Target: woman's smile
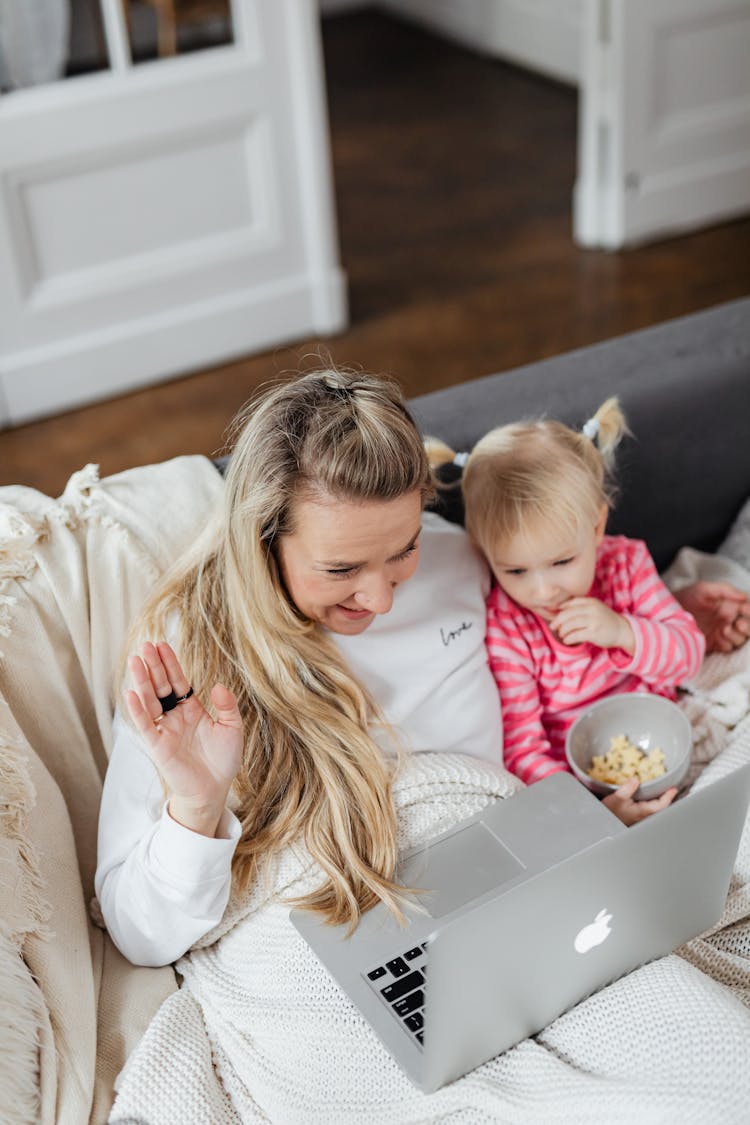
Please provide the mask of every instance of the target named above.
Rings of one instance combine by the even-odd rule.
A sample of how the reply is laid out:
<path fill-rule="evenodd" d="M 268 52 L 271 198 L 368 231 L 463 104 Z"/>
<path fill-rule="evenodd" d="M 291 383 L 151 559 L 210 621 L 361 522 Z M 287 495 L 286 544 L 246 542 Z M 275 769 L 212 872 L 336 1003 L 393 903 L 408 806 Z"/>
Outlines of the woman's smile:
<path fill-rule="evenodd" d="M 347 615 L 352 620 L 361 620 L 365 618 L 373 616 L 372 611 L 365 609 L 355 608 L 349 607 L 338 602 L 335 607 L 335 608 Z"/>

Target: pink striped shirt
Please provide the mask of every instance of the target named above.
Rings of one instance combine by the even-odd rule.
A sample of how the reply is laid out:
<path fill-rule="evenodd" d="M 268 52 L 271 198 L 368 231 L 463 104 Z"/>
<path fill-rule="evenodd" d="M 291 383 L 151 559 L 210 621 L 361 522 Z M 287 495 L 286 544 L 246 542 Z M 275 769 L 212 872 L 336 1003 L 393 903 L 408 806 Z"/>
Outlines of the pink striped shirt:
<path fill-rule="evenodd" d="M 605 649 L 590 643 L 568 646 L 560 641 L 541 618 L 521 607 L 495 584 L 487 600 L 487 643 L 489 663 L 500 694 L 504 737 L 504 758 L 506 767 L 528 784 L 567 767 L 564 750 L 566 732 L 581 711 L 600 698 L 617 693 L 644 691 L 675 698 L 675 686 L 698 672 L 706 643 L 692 616 L 681 607 L 661 581 L 644 542 L 623 537 L 605 536 L 598 550 L 596 572 L 589 596 L 599 599 L 629 621 L 636 641 L 633 657 L 621 649 Z"/>

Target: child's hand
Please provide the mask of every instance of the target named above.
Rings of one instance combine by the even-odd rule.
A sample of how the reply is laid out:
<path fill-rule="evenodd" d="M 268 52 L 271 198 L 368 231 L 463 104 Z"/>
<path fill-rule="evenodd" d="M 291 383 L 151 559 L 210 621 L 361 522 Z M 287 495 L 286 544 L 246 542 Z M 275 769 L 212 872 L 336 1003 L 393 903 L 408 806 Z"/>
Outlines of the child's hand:
<path fill-rule="evenodd" d="M 586 642 L 594 644 L 602 648 L 621 648 L 632 656 L 635 646 L 635 639 L 630 625 L 626 619 L 597 599 L 589 597 L 573 597 L 564 603 L 551 622 L 549 627 L 565 645 L 574 645 Z"/>
<path fill-rule="evenodd" d="M 631 778 L 601 802 L 625 824 L 630 826 L 667 807 L 671 804 L 677 794 L 677 788 L 670 788 L 658 798 L 650 800 L 637 801 L 632 798 L 640 783 L 638 778 Z"/>

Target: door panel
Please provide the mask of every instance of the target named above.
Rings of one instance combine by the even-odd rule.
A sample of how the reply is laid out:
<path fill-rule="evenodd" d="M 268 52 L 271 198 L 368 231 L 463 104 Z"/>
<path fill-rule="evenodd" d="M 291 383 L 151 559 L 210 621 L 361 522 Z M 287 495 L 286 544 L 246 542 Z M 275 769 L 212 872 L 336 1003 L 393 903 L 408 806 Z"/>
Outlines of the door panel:
<path fill-rule="evenodd" d="M 750 4 L 745 0 L 586 0 L 579 140 L 579 175 L 575 196 L 575 232 L 581 244 L 613 248 L 683 231 L 750 211 Z"/>
<path fill-rule="evenodd" d="M 0 102 L 0 247 L 0 381 L 9 421 L 19 421 L 309 334 L 338 330 L 345 321 L 345 287 L 337 256 L 317 13 L 313 0 L 242 0 L 234 6 L 235 44 L 123 68 L 4 96 Z"/>

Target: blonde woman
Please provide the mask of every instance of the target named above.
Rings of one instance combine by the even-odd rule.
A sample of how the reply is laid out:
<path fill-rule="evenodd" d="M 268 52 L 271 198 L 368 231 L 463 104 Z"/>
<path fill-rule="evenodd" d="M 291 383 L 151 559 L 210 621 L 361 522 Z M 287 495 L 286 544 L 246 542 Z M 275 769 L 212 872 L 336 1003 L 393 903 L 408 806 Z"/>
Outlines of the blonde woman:
<path fill-rule="evenodd" d="M 505 766 L 528 784 L 567 767 L 564 750 L 566 732 L 583 709 L 594 701 L 613 693 L 648 691 L 674 698 L 676 686 L 698 672 L 706 643 L 693 617 L 680 606 L 660 580 L 644 542 L 604 533 L 612 499 L 613 454 L 627 426 L 616 398 L 606 401 L 579 432 L 551 419 L 511 424 L 491 431 L 477 443 L 467 460 L 462 478 L 467 530 L 488 561 L 497 581 L 487 601 L 487 640 L 489 659 L 500 697 L 503 719 Z M 654 801 L 634 801 L 637 779 L 630 779 L 604 802 L 628 825 L 667 806 L 677 793 L 673 788 Z"/>
<path fill-rule="evenodd" d="M 253 884 L 264 859 L 300 838 L 325 874 L 325 882 L 306 902 L 334 922 L 353 922 L 380 899 L 397 909 L 395 814 L 391 791 L 397 749 L 463 752 L 502 765 L 500 717 L 484 648 L 484 603 L 490 576 L 462 530 L 423 510 L 432 483 L 422 440 L 395 385 L 380 378 L 325 370 L 273 387 L 240 418 L 220 519 L 157 588 L 131 635 L 129 667 L 132 688 L 125 693 L 101 804 L 96 889 L 109 932 L 123 953 L 136 964 L 166 964 L 178 958 L 221 919 L 233 884 L 239 892 Z"/>

